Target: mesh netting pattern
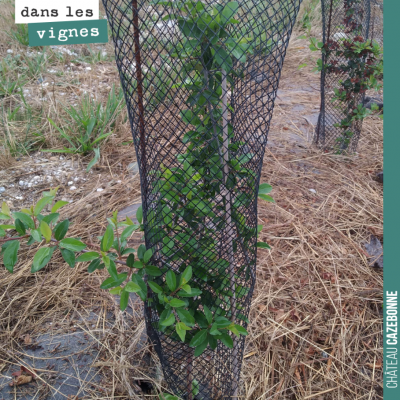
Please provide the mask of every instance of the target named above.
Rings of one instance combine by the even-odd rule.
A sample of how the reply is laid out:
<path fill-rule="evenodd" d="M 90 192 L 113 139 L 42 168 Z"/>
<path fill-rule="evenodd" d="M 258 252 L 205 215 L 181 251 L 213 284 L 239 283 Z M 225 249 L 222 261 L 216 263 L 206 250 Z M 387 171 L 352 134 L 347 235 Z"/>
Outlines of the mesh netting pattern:
<path fill-rule="evenodd" d="M 370 30 L 370 39 L 374 40 L 379 43 L 380 46 L 383 47 L 383 0 L 371 0 L 371 4 L 370 6 L 371 10 L 370 27 L 369 32 Z"/>
<path fill-rule="evenodd" d="M 280 75 L 287 47 L 301 0 L 241 0 L 234 2 L 205 0 L 189 2 L 177 1 L 103 0 L 112 32 L 118 69 L 126 100 L 140 172 L 146 247 L 153 249 L 152 264 L 162 270 L 162 275 L 148 278 L 161 286 L 165 285 L 167 272 L 172 270 L 178 276 L 187 266 L 192 266 L 191 288 L 199 293 L 186 308 L 195 317 L 207 307 L 214 316 L 223 316 L 245 329 L 255 281 L 257 230 L 257 199 L 262 163 Z M 165 378 L 171 390 L 182 398 L 215 399 L 237 397 L 245 336 L 237 337 L 231 333 L 232 349 L 221 342 L 215 345 L 210 335 L 208 347 L 196 358 L 193 347 L 177 338 L 176 333 L 161 324 L 163 309 L 159 296 L 150 291 L 145 311 L 148 335 L 161 361 Z M 203 19 L 196 25 L 189 21 L 195 16 Z"/>
<path fill-rule="evenodd" d="M 338 147 L 343 147 L 339 151 L 345 150 L 351 152 L 356 151 L 362 125 L 362 121 L 354 121 L 351 127 L 352 137 L 343 145 L 339 144 L 343 137 L 343 130 L 339 125 L 344 117 L 344 113 L 341 109 L 341 104 L 338 100 L 333 100 L 335 96 L 334 90 L 341 88 L 340 81 L 344 81 L 348 76 L 346 72 L 337 73 L 334 71 L 324 70 L 329 65 L 346 65 L 348 61 L 342 57 L 336 57 L 334 52 L 328 57 L 322 53 L 321 92 L 321 102 L 320 113 L 314 137 L 314 141 L 317 146 L 326 150 L 334 150 L 338 151 Z M 353 40 L 357 37 L 370 38 L 370 30 L 371 2 L 376 0 L 321 0 L 323 31 L 323 45 L 333 45 L 342 50 L 346 39 Z M 354 101 L 356 104 L 363 103 L 365 94 L 359 93 Z M 348 13 L 348 7 L 350 3 L 355 10 L 354 15 L 349 20 Z"/>

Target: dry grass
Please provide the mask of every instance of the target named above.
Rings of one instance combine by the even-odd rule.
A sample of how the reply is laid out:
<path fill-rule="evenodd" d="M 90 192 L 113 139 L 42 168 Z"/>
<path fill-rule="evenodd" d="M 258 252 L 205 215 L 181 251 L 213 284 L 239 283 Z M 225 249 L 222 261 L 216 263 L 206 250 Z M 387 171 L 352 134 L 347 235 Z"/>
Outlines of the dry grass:
<path fill-rule="evenodd" d="M 382 186 L 374 180 L 375 173 L 382 169 L 382 122 L 373 116 L 365 123 L 357 155 L 346 157 L 323 153 L 307 144 L 313 130 L 312 121 L 319 108 L 318 76 L 311 72 L 311 65 L 298 71 L 297 66 L 311 59 L 306 40 L 293 39 L 289 50 L 282 75 L 279 94 L 270 132 L 270 145 L 266 152 L 262 181 L 273 184 L 276 205 L 259 204 L 259 218 L 264 227 L 263 238 L 272 245 L 272 251 L 259 251 L 257 283 L 253 299 L 242 374 L 242 399 L 279 399 L 354 400 L 382 398 L 382 273 L 371 268 L 363 244 L 371 233 L 382 239 Z M 92 399 L 152 397 L 137 383 L 149 381 L 162 391 L 162 377 L 157 359 L 142 339 L 144 328 L 141 305 L 134 303 L 131 315 L 118 311 L 111 296 L 98 288 L 104 273 L 89 275 L 81 263 L 74 270 L 66 266 L 59 256 L 45 270 L 32 276 L 29 271 L 34 250 L 25 249 L 13 276 L 0 268 L 0 372 L 12 364 L 19 368 L 25 348 L 24 338 L 42 333 L 70 332 L 76 324 L 96 339 L 101 352 L 93 366 L 98 368 L 102 377 L 101 383 L 91 386 L 82 381 Z M 114 134 L 103 149 L 101 162 L 96 168 L 92 179 L 73 195 L 74 202 L 62 212 L 73 221 L 72 234 L 91 241 L 104 229 L 107 217 L 112 211 L 140 201 L 139 178 L 126 175 L 126 165 L 135 158 L 132 146 L 121 146 L 124 141 L 130 140 L 129 125 L 121 119 Z M 59 92 L 68 90 L 74 94 L 83 89 L 96 91 L 103 79 L 107 84 L 118 81 L 116 67 L 112 63 L 95 64 L 90 74 L 82 71 L 79 86 L 65 77 L 59 78 L 64 86 L 55 86 L 54 94 L 46 104 L 45 114 L 58 112 Z M 48 393 L 42 384 L 46 371 L 39 371 L 38 398 Z M 84 322 L 90 312 L 96 312 L 97 318 L 94 328 Z M 20 164 L 12 166 L 3 158 L 0 162 L 3 168 L 16 171 Z M 51 146 L 59 144 L 46 127 Z M 76 158 L 77 169 L 88 161 Z M 106 189 L 102 192 L 95 192 L 100 182 Z"/>

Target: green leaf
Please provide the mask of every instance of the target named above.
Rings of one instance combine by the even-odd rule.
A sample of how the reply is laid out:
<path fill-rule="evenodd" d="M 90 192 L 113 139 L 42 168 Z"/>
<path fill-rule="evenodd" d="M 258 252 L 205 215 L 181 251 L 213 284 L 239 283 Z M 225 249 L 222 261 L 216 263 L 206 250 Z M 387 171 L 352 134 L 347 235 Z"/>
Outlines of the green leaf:
<path fill-rule="evenodd" d="M 13 272 L 13 268 L 15 265 L 17 261 L 18 257 L 18 252 L 20 245 L 20 241 L 16 240 L 10 243 L 5 250 L 3 254 L 3 261 L 4 265 L 9 272 L 11 273 Z"/>
<path fill-rule="evenodd" d="M 165 326 L 170 326 L 174 324 L 175 322 L 175 317 L 173 313 L 171 312 L 169 313 L 168 313 L 166 317 L 165 316 L 163 320 L 161 320 L 161 316 L 160 317 L 160 325 Z M 165 310 L 161 315 L 165 312 L 166 311 L 172 311 L 170 310 Z"/>
<path fill-rule="evenodd" d="M 192 384 L 192 392 L 193 396 L 196 396 L 199 392 L 200 387 L 199 386 L 199 382 L 195 379 L 193 379 Z M 200 4 L 202 4 L 201 2 Z"/>
<path fill-rule="evenodd" d="M 233 348 L 233 341 L 229 334 L 225 333 L 223 333 L 220 339 L 223 344 L 227 347 L 229 348 Z"/>
<path fill-rule="evenodd" d="M 100 267 L 101 259 L 99 258 L 97 258 L 90 263 L 88 267 L 88 271 L 89 273 L 93 273 L 96 269 L 103 269 Z M 104 269 L 104 265 L 103 263 L 103 267 Z"/>
<path fill-rule="evenodd" d="M 86 172 L 89 172 L 92 167 L 99 161 L 100 155 L 100 149 L 98 148 L 94 148 L 93 150 L 95 154 L 94 158 L 90 161 L 87 167 Z M 122 296 L 121 299 L 122 301 Z"/>
<path fill-rule="evenodd" d="M 32 267 L 31 268 L 31 272 L 34 273 L 40 270 L 46 266 L 50 260 L 56 247 L 57 246 L 52 246 L 54 247 L 48 247 L 39 249 L 36 253 L 33 259 Z"/>
<path fill-rule="evenodd" d="M 275 203 L 275 201 L 271 196 L 264 194 L 259 194 L 258 197 L 266 201 L 270 202 Z"/>
<path fill-rule="evenodd" d="M 208 345 L 208 343 L 207 336 L 205 340 L 205 341 L 196 347 L 194 354 L 195 357 L 197 357 L 201 355 L 204 352 Z"/>
<path fill-rule="evenodd" d="M 20 219 L 27 227 L 31 229 L 35 229 L 35 225 L 34 222 L 30 216 L 22 212 L 15 212 L 11 215 L 13 215 L 14 219 Z"/>
<path fill-rule="evenodd" d="M 145 266 L 144 265 L 140 260 L 139 262 L 138 260 L 133 263 L 133 268 L 140 269 L 141 269 Z"/>
<path fill-rule="evenodd" d="M 180 323 L 177 323 L 175 328 L 177 333 L 183 342 L 185 341 L 186 331 L 183 326 L 184 324 L 182 322 L 178 322 Z"/>
<path fill-rule="evenodd" d="M 65 205 L 69 204 L 69 202 L 67 201 L 59 200 L 61 201 L 57 201 L 53 206 L 51 210 L 52 213 L 54 213 L 58 210 Z"/>
<path fill-rule="evenodd" d="M 169 270 L 166 274 L 166 280 L 168 287 L 171 291 L 174 291 L 176 288 L 176 277 L 175 273 L 171 270 Z"/>
<path fill-rule="evenodd" d="M 262 183 L 264 184 L 260 184 L 259 188 L 259 192 L 257 193 L 262 194 L 266 194 L 271 192 L 272 190 L 272 186 L 266 183 Z"/>
<path fill-rule="evenodd" d="M 189 266 L 184 270 L 183 274 L 182 272 L 181 284 L 184 284 L 189 282 L 192 276 L 192 268 L 193 267 Z"/>
<path fill-rule="evenodd" d="M 194 297 L 198 296 L 203 292 L 200 289 L 196 288 L 191 288 L 191 292 L 190 293 L 184 292 L 186 291 L 180 290 L 177 294 L 177 296 L 182 297 Z"/>
<path fill-rule="evenodd" d="M 209 309 L 206 305 L 203 306 L 204 312 L 204 313 L 208 322 L 208 324 L 211 324 L 212 323 L 213 315 Z"/>
<path fill-rule="evenodd" d="M 137 251 L 137 255 L 140 260 L 143 260 L 145 252 L 146 252 L 146 249 L 144 245 L 140 245 Z"/>
<path fill-rule="evenodd" d="M 196 321 L 197 324 L 202 328 L 207 328 L 209 324 L 208 323 L 207 319 L 204 314 L 200 311 L 197 310 L 195 313 L 194 317 Z"/>
<path fill-rule="evenodd" d="M 261 248 L 267 249 L 271 249 L 271 248 L 267 243 L 263 242 L 257 242 L 257 243 L 256 247 Z"/>
<path fill-rule="evenodd" d="M 71 268 L 74 268 L 76 261 L 74 252 L 71 251 L 66 249 L 60 248 L 60 252 L 61 252 L 63 258 L 66 262 Z"/>
<path fill-rule="evenodd" d="M 205 329 L 203 329 L 196 333 L 196 335 L 191 339 L 190 343 L 190 347 L 196 347 L 203 343 L 205 341 L 207 341 L 207 330 Z"/>
<path fill-rule="evenodd" d="M 126 263 L 129 268 L 134 268 L 134 261 L 135 263 L 134 258 L 135 260 L 134 255 L 134 254 L 130 253 L 132 254 L 129 254 L 128 259 L 127 257 Z"/>
<path fill-rule="evenodd" d="M 0 220 L 8 220 L 12 218 L 10 216 L 0 212 Z"/>
<path fill-rule="evenodd" d="M 42 221 L 40 224 L 40 231 L 41 233 L 44 237 L 47 243 L 51 240 L 52 232 L 51 228 L 49 226 L 46 222 Z"/>
<path fill-rule="evenodd" d="M 239 6 L 237 2 L 228 2 L 225 6 L 222 11 L 221 21 L 224 25 L 228 23 L 234 16 L 238 11 Z"/>
<path fill-rule="evenodd" d="M 191 289 L 190 285 L 186 284 L 184 285 L 182 285 L 181 289 L 185 291 L 186 293 L 191 294 Z"/>
<path fill-rule="evenodd" d="M 60 246 L 61 247 L 69 250 L 74 252 L 78 252 L 83 250 L 87 247 L 86 244 L 85 244 L 78 240 L 73 238 L 68 238 L 61 240 L 59 244 Z"/>
<path fill-rule="evenodd" d="M 4 237 L 6 235 L 6 231 L 0 226 L 0 237 Z"/>
<path fill-rule="evenodd" d="M 20 219 L 16 219 L 15 222 L 15 229 L 21 236 L 26 234 L 26 230 L 25 226 Z"/>
<path fill-rule="evenodd" d="M 59 215 L 58 213 L 52 213 L 48 215 L 47 215 L 40 220 L 43 221 L 47 223 L 49 226 L 54 220 L 54 222 L 58 219 Z M 39 214 L 38 218 L 39 220 L 39 218 L 41 214 Z"/>
<path fill-rule="evenodd" d="M 44 209 L 46 205 L 52 202 L 54 198 L 53 196 L 45 196 L 38 201 L 34 208 L 34 216 L 36 216 Z"/>
<path fill-rule="evenodd" d="M 110 294 L 116 295 L 120 295 L 123 289 L 120 286 L 109 290 Z"/>
<path fill-rule="evenodd" d="M 121 241 L 122 242 L 126 241 L 131 235 L 133 232 L 139 228 L 139 225 L 131 225 L 126 228 L 125 228 L 120 237 Z"/>
<path fill-rule="evenodd" d="M 11 219 L 11 214 L 10 209 L 8 205 L 4 200 L 2 203 L 1 211 L 1 215 L 2 215 L 7 218 L 2 218 L 0 215 L 0 219 Z"/>
<path fill-rule="evenodd" d="M 155 266 L 149 265 L 145 267 L 146 274 L 150 275 L 151 276 L 157 277 L 162 275 L 162 274 L 161 270 L 157 267 Z"/>
<path fill-rule="evenodd" d="M 34 241 L 40 242 L 42 241 L 42 237 L 40 231 L 38 229 L 34 229 L 30 232 L 32 239 L 33 237 Z"/>
<path fill-rule="evenodd" d="M 156 283 L 152 281 L 148 281 L 148 284 L 153 292 L 158 293 L 163 293 L 163 291 L 161 287 Z"/>
<path fill-rule="evenodd" d="M 102 251 L 106 252 L 110 250 L 110 249 L 113 244 L 114 240 L 114 236 L 113 227 L 109 224 L 107 227 L 102 239 L 100 247 Z"/>
<path fill-rule="evenodd" d="M 127 308 L 129 298 L 129 294 L 126 290 L 122 290 L 121 294 L 120 295 L 120 310 L 123 311 Z"/>
<path fill-rule="evenodd" d="M 125 289 L 128 292 L 132 292 L 137 293 L 141 291 L 141 289 L 139 285 L 134 282 L 131 281 L 126 284 Z"/>
<path fill-rule="evenodd" d="M 88 252 L 80 255 L 76 260 L 76 262 L 86 262 L 91 261 L 100 257 L 100 254 L 92 251 L 93 252 Z"/>
<path fill-rule="evenodd" d="M 118 279 L 118 273 L 115 262 L 111 259 L 110 258 L 106 256 L 105 258 L 104 256 L 103 258 L 103 262 L 104 262 L 109 273 L 111 277 L 115 278 L 113 279 Z M 106 261 L 106 257 L 107 257 L 109 262 L 108 264 Z"/>
<path fill-rule="evenodd" d="M 138 220 L 139 224 L 142 224 L 143 218 L 143 216 L 142 205 L 138 207 L 136 214 L 136 219 Z"/>
<path fill-rule="evenodd" d="M 218 329 L 218 323 L 214 323 L 210 329 L 210 335 L 221 335 L 221 333 Z"/>
<path fill-rule="evenodd" d="M 138 292 L 139 297 L 144 301 L 146 301 L 147 297 L 147 286 L 146 284 L 141 277 L 137 274 L 133 274 L 131 280 L 136 283 L 140 286 L 141 290 L 142 291 Z"/>
<path fill-rule="evenodd" d="M 219 329 L 222 329 L 228 327 L 230 324 L 231 326 L 231 321 L 230 321 L 225 317 L 220 316 L 215 319 L 215 320 Z"/>
<path fill-rule="evenodd" d="M 69 220 L 65 220 L 59 223 L 58 223 L 54 229 L 54 236 L 56 240 L 62 240 L 65 236 L 69 228 L 69 224 L 70 224 Z"/>
<path fill-rule="evenodd" d="M 100 286 L 101 289 L 108 289 L 119 286 L 125 281 L 127 277 L 127 273 L 123 273 L 118 275 L 118 279 L 115 280 L 115 279 L 111 277 L 106 279 Z"/>
<path fill-rule="evenodd" d="M 248 334 L 247 330 L 243 327 L 239 325 L 235 324 L 235 327 L 237 331 L 238 331 L 240 335 L 247 336 Z"/>
<path fill-rule="evenodd" d="M 187 310 L 178 308 L 176 311 L 178 315 L 180 320 L 186 324 L 186 325 L 191 327 L 195 326 L 196 322 L 193 316 Z"/>
<path fill-rule="evenodd" d="M 151 258 L 153 253 L 152 249 L 148 249 L 148 251 L 147 249 L 143 256 L 143 260 L 145 264 L 149 262 Z"/>
<path fill-rule="evenodd" d="M 182 300 L 174 298 L 170 301 L 171 308 L 172 307 L 177 308 L 186 306 L 186 302 Z"/>

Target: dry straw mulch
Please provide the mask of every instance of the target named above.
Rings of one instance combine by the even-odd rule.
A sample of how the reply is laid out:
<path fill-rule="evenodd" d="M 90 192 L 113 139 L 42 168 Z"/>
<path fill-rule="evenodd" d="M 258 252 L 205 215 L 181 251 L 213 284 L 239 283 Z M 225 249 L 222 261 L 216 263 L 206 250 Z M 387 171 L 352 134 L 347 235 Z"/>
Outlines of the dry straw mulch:
<path fill-rule="evenodd" d="M 310 56 L 305 41 L 293 40 L 286 59 L 270 133 L 270 145 L 266 152 L 262 180 L 273 185 L 276 204 L 259 203 L 259 219 L 264 228 L 261 238 L 272 245 L 272 251 L 259 250 L 257 282 L 252 304 L 249 329 L 242 372 L 242 399 L 279 399 L 354 400 L 382 398 L 382 272 L 371 267 L 364 245 L 372 234 L 383 240 L 382 185 L 373 178 L 382 168 L 383 121 L 371 116 L 365 123 L 357 155 L 341 156 L 325 153 L 312 147 L 309 142 L 319 105 L 318 76 L 311 72 L 311 66 L 298 70 L 297 66 Z M 83 264 L 71 270 L 58 258 L 44 271 L 32 276 L 29 271 L 34 250 L 25 250 L 13 276 L 0 269 L 0 372 L 13 363 L 18 368 L 27 338 L 42 332 L 68 331 L 76 324 L 93 336 L 96 331 L 100 353 L 94 366 L 99 367 L 103 378 L 99 384 L 89 388 L 90 398 L 138 398 L 151 397 L 143 382 L 151 381 L 162 391 L 162 377 L 157 360 L 149 347 L 141 342 L 144 326 L 140 304 L 132 304 L 132 315 L 119 313 L 110 295 L 98 289 L 103 273 L 88 275 Z M 100 178 L 106 188 L 103 192 L 96 192 L 99 183 L 94 179 L 85 186 L 63 213 L 74 221 L 72 234 L 91 241 L 105 228 L 106 218 L 114 210 L 139 201 L 139 177 L 120 176 L 122 168 L 113 166 L 132 157 L 133 150 L 128 154 L 125 146 L 105 150 Z M 95 326 L 76 322 L 76 315 L 84 316 L 94 309 L 98 316 Z M 107 316 L 111 311 L 115 316 L 111 324 Z M 126 125 L 125 140 L 130 136 Z"/>

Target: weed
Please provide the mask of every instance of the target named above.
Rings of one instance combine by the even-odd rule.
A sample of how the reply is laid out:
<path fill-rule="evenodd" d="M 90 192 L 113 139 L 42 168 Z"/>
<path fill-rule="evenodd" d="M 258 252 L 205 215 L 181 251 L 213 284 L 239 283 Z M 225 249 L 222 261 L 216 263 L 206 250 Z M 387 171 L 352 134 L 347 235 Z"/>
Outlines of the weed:
<path fill-rule="evenodd" d="M 110 61 L 110 58 L 105 51 L 106 50 L 93 51 L 91 47 L 87 45 L 86 55 L 83 55 L 76 58 L 75 61 L 80 62 L 82 62 L 92 64 Z"/>
<path fill-rule="evenodd" d="M 26 24 L 14 24 L 14 27 L 8 32 L 6 32 L 8 36 L 12 39 L 16 41 L 20 44 L 24 46 L 28 46 L 29 44 L 28 25 Z M 12 16 L 13 20 L 15 20 L 15 16 L 13 13 Z"/>
<path fill-rule="evenodd" d="M 77 154 L 81 154 L 86 155 L 92 152 L 95 152 L 95 158 L 88 164 L 88 170 L 97 162 L 100 156 L 99 150 L 99 146 L 108 136 L 112 134 L 112 129 L 114 128 L 116 119 L 123 109 L 124 104 L 122 91 L 116 93 L 114 86 L 109 94 L 105 106 L 95 100 L 91 99 L 89 95 L 85 95 L 77 106 L 71 106 L 64 108 L 67 115 L 67 124 L 63 127 L 58 126 L 52 119 L 48 119 L 50 123 L 60 134 L 63 139 L 68 143 L 68 147 L 66 146 L 62 149 L 47 149 L 42 151 L 51 152 Z M 106 130 L 110 130 L 109 132 L 105 133 Z"/>

